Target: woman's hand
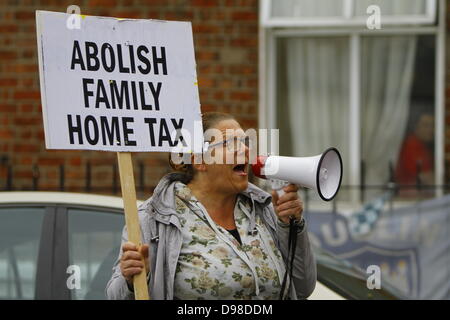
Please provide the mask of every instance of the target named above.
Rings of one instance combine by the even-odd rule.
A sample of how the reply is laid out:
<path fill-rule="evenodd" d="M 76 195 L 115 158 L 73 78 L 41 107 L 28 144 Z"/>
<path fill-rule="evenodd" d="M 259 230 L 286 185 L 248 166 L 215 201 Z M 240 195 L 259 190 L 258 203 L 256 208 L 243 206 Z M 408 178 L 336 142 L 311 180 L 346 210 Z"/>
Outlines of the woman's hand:
<path fill-rule="evenodd" d="M 134 244 L 129 242 L 123 244 L 122 249 L 123 253 L 120 262 L 120 266 L 121 272 L 124 277 L 129 285 L 129 286 L 133 286 L 133 276 L 140 274 L 144 270 L 147 275 L 149 269 L 148 260 L 148 251 L 149 247 L 146 243 L 140 247 L 140 251 L 138 251 L 138 247 Z M 145 260 L 145 266 L 142 261 L 142 257 Z"/>
<path fill-rule="evenodd" d="M 298 185 L 290 184 L 282 189 L 286 193 L 279 197 L 277 191 L 272 191 L 272 200 L 275 211 L 278 217 L 281 221 L 285 223 L 289 223 L 290 216 L 299 221 L 301 219 L 303 210 L 303 203 L 299 197 L 297 192 L 299 188 Z"/>

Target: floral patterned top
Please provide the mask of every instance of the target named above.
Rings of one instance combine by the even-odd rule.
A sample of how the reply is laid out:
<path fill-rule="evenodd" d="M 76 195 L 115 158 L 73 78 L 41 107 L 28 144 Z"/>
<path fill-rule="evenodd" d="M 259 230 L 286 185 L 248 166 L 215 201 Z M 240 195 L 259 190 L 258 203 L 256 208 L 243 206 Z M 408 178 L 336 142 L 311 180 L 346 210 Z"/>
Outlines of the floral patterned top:
<path fill-rule="evenodd" d="M 278 299 L 285 270 L 283 259 L 269 232 L 259 217 L 256 217 L 256 228 L 257 232 L 249 233 L 250 215 L 252 210 L 250 200 L 243 196 L 239 195 L 235 205 L 234 214 L 236 226 L 242 241 L 242 246 L 230 232 L 213 221 L 203 206 L 191 193 L 189 187 L 178 181 L 175 187 L 176 201 L 176 210 L 182 227 L 183 243 L 176 270 L 174 289 L 174 299 Z"/>

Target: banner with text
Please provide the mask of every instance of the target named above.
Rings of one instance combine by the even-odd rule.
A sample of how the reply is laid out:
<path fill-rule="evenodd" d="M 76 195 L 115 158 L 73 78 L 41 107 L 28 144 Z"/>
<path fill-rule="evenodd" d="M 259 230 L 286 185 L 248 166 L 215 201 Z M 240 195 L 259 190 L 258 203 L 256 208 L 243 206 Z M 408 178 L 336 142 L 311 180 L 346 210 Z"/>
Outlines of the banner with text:
<path fill-rule="evenodd" d="M 187 22 L 123 19 L 88 16 L 79 16 L 80 28 L 69 29 L 65 24 L 72 15 L 64 13 L 37 11 L 36 16 L 42 103 L 46 145 L 47 149 L 83 149 L 121 152 L 172 151 L 174 147 L 200 152 L 203 144 L 203 135 L 191 23 Z"/>
<path fill-rule="evenodd" d="M 381 288 L 385 284 L 397 289 L 407 297 L 415 299 L 450 299 L 450 194 L 445 197 L 419 202 L 410 206 L 383 211 L 372 230 L 364 236 L 355 237 L 350 228 L 348 218 L 338 213 L 310 211 L 305 213 L 312 242 L 325 250 L 333 253 L 339 258 L 347 260 L 366 271 L 369 266 L 375 265 L 381 268 Z"/>

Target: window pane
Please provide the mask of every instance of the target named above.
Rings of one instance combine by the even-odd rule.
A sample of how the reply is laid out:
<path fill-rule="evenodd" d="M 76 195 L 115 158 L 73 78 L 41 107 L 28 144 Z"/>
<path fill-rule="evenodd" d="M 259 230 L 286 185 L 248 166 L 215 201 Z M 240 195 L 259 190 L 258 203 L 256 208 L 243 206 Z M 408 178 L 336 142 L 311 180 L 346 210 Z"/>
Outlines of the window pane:
<path fill-rule="evenodd" d="M 71 265 L 75 265 L 80 268 L 81 276 L 81 288 L 72 290 L 72 299 L 106 299 L 105 292 L 106 285 L 110 278 L 112 273 L 112 267 L 118 255 L 121 241 L 121 234 L 124 223 L 124 219 L 123 215 L 111 213 L 73 209 L 68 209 L 69 233 L 69 259 Z"/>
<path fill-rule="evenodd" d="M 277 40 L 277 86 L 276 90 L 277 100 L 277 126 L 280 130 L 280 154 L 288 156 L 311 156 L 320 154 L 329 147 L 333 146 L 338 148 L 342 155 L 344 163 L 344 174 L 348 168 L 349 154 L 348 138 L 349 134 L 349 39 L 345 37 L 322 37 L 318 38 L 289 38 Z M 348 184 L 348 175 L 344 175 L 342 185 Z M 341 190 L 338 198 L 346 198 L 345 191 Z"/>
<path fill-rule="evenodd" d="M 376 5 L 380 7 L 381 15 L 390 15 L 388 16 L 397 15 L 411 15 L 418 14 L 422 15 L 426 14 L 426 0 L 356 0 L 355 3 L 355 15 L 367 17 L 367 8 L 372 5 Z"/>
<path fill-rule="evenodd" d="M 403 35 L 402 36 L 372 37 L 363 38 L 361 43 L 362 67 L 362 115 L 362 158 L 365 164 L 365 180 L 368 185 L 384 186 L 393 175 L 399 185 L 414 185 L 419 181 L 424 184 L 434 185 L 434 118 L 435 36 Z M 415 186 L 414 188 L 400 190 L 400 196 L 411 196 L 426 195 L 426 192 L 419 192 Z M 373 196 L 382 190 L 381 189 L 369 191 L 367 196 Z"/>
<path fill-rule="evenodd" d="M 271 17 L 275 18 L 298 17 L 311 17 L 315 18 L 326 17 L 339 17 L 343 15 L 343 0 L 277 0 L 275 1 L 271 1 Z"/>
<path fill-rule="evenodd" d="M 34 299 L 35 295 L 35 286 L 37 259 L 39 248 L 43 218 L 45 213 L 45 208 L 0 208 L 0 299 Z"/>

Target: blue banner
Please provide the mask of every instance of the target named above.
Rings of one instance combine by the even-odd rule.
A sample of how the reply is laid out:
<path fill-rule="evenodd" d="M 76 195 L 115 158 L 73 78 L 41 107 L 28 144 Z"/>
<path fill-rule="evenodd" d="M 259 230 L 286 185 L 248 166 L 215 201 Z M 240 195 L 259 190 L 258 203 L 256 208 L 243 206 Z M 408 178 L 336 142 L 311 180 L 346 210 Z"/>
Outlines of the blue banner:
<path fill-rule="evenodd" d="M 378 265 L 381 270 L 381 286 L 386 283 L 395 288 L 411 299 L 450 299 L 450 196 L 443 197 L 417 203 L 409 206 L 381 212 L 368 233 L 362 235 L 352 232 L 353 228 L 349 228 L 351 219 L 339 213 L 312 211 L 305 212 L 310 236 L 314 245 L 318 246 L 340 258 L 345 259 L 365 271 L 371 265 Z"/>

